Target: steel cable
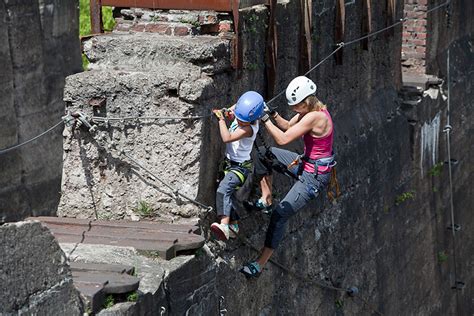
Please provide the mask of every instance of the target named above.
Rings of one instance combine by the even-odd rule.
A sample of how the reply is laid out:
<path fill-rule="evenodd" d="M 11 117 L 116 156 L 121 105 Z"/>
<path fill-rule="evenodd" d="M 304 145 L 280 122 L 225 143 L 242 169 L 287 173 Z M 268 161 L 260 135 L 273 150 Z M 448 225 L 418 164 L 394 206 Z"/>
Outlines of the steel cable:
<path fill-rule="evenodd" d="M 0 155 L 14 150 L 30 143 L 38 139 L 52 131 L 59 126 L 64 123 L 62 119 L 61 121 L 57 123 L 45 131 L 30 139 L 26 141 L 16 145 L 0 150 Z"/>

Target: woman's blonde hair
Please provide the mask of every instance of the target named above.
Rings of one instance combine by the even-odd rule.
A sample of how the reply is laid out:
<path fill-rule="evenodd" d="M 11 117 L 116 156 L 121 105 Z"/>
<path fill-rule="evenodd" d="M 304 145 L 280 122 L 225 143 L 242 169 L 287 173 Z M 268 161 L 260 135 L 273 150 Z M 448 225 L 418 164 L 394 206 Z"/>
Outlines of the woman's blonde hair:
<path fill-rule="evenodd" d="M 326 109 L 326 105 L 321 102 L 315 95 L 309 95 L 304 101 L 308 106 L 309 107 L 309 111 L 321 111 L 322 109 Z"/>

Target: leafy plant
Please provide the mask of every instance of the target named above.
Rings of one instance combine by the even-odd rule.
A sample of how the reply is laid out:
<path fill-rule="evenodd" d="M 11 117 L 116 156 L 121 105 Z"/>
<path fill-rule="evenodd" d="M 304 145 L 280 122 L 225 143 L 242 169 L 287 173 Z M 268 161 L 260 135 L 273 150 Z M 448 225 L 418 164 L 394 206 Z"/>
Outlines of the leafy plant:
<path fill-rule="evenodd" d="M 145 201 L 139 201 L 138 206 L 132 210 L 134 211 L 134 212 L 142 216 L 147 217 L 153 215 L 154 211 L 154 209 Z"/>
<path fill-rule="evenodd" d="M 407 191 L 409 192 L 405 192 L 397 196 L 395 200 L 395 205 L 397 205 L 397 206 L 406 201 L 412 199 L 414 199 L 415 193 L 415 191 Z"/>
<path fill-rule="evenodd" d="M 110 295 L 107 295 L 103 304 L 103 308 L 108 308 L 112 307 L 115 303 L 115 301 L 113 295 L 109 294 Z"/>
<path fill-rule="evenodd" d="M 435 164 L 428 172 L 429 175 L 432 176 L 436 176 L 434 177 L 440 176 L 443 168 L 444 163 L 442 162 Z"/>
<path fill-rule="evenodd" d="M 84 71 L 86 71 L 88 69 L 89 61 L 85 55 L 86 54 L 82 54 L 82 66 Z"/>
<path fill-rule="evenodd" d="M 339 299 L 337 299 L 336 298 L 335 303 L 336 308 L 340 309 L 342 308 L 344 304 L 343 300 Z"/>
<path fill-rule="evenodd" d="M 134 292 L 128 293 L 126 298 L 128 302 L 136 302 L 138 298 L 138 292 L 136 291 L 132 291 Z"/>
<path fill-rule="evenodd" d="M 448 260 L 448 256 L 446 252 L 444 251 L 440 251 L 440 253 L 439 251 L 437 255 L 438 261 L 438 262 L 442 263 L 447 261 Z"/>

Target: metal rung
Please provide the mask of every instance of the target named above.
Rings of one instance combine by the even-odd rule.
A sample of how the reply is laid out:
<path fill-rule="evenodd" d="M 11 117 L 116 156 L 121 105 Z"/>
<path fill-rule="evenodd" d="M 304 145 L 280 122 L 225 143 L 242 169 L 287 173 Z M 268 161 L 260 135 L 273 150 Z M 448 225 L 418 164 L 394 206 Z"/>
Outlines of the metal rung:
<path fill-rule="evenodd" d="M 461 281 L 456 281 L 455 285 L 454 285 L 450 288 L 458 290 L 463 290 L 465 286 L 465 283 Z"/>
<path fill-rule="evenodd" d="M 457 224 L 453 224 L 455 225 L 450 225 L 446 228 L 449 230 L 453 230 L 454 228 L 454 231 L 460 231 L 461 229 L 461 225 Z"/>
<path fill-rule="evenodd" d="M 451 158 L 450 161 L 445 161 L 444 163 L 448 165 L 450 162 L 451 164 L 452 165 L 456 165 L 458 164 L 458 160 L 453 158 Z"/>

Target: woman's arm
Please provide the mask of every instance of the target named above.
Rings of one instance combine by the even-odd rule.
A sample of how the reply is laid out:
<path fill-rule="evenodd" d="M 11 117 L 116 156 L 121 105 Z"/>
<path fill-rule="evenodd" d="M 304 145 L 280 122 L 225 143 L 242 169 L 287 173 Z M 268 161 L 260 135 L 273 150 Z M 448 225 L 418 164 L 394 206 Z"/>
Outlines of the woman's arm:
<path fill-rule="evenodd" d="M 264 124 L 268 131 L 272 136 L 278 145 L 285 145 L 291 142 L 312 130 L 315 125 L 320 125 L 320 120 L 324 118 L 324 114 L 317 112 L 313 112 L 306 115 L 298 122 L 298 115 L 292 118 L 289 123 L 289 127 L 286 131 L 282 131 L 269 120 L 267 120 Z"/>
<path fill-rule="evenodd" d="M 220 134 L 223 142 L 226 143 L 236 141 L 245 137 L 251 137 L 253 133 L 252 127 L 248 126 L 239 126 L 234 132 L 230 133 L 228 129 L 224 119 L 220 119 L 219 124 Z"/>

